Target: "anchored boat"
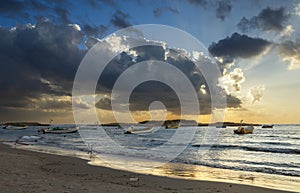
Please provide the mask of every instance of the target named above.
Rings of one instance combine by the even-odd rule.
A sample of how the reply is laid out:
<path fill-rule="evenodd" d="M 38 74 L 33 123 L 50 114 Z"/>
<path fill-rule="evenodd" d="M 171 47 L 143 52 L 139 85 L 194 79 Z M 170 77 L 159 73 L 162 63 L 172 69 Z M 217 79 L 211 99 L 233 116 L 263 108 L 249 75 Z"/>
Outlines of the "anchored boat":
<path fill-rule="evenodd" d="M 149 133 L 153 131 L 153 127 L 149 127 L 135 126 L 131 126 L 127 128 L 124 132 L 124 134 L 138 134 Z"/>
<path fill-rule="evenodd" d="M 53 127 L 55 128 L 47 129 L 42 129 L 38 130 L 38 132 L 42 132 L 44 134 L 50 133 L 55 134 L 63 134 L 70 133 L 74 133 L 78 131 L 78 130 L 77 126 L 76 128 L 67 128 L 57 127 Z"/>
<path fill-rule="evenodd" d="M 241 120 L 240 124 L 241 124 L 238 128 L 234 130 L 234 133 L 237 134 L 252 134 L 254 130 L 254 127 L 252 126 L 242 126 L 242 124 L 243 120 Z"/>
<path fill-rule="evenodd" d="M 238 129 L 234 130 L 234 133 L 237 134 L 252 134 L 254 130 L 254 127 L 252 126 L 239 126 Z"/>
<path fill-rule="evenodd" d="M 4 128 L 2 129 L 11 130 L 20 130 L 27 129 L 27 126 L 19 126 L 7 125 L 1 128 Z"/>
<path fill-rule="evenodd" d="M 262 125 L 262 128 L 273 128 L 274 125 Z"/>

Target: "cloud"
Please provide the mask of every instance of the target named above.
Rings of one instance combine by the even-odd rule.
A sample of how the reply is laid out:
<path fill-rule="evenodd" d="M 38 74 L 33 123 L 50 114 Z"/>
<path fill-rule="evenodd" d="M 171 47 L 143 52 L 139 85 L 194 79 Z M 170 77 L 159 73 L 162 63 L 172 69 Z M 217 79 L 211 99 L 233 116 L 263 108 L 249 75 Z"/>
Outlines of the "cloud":
<path fill-rule="evenodd" d="M 272 8 L 268 7 L 264 9 L 257 15 L 249 19 L 243 17 L 237 25 L 237 27 L 243 32 L 247 32 L 256 29 L 263 31 L 271 31 L 280 32 L 284 30 L 286 21 L 290 18 L 290 14 L 286 12 L 285 8 L 284 7 L 276 8 Z"/>
<path fill-rule="evenodd" d="M 252 104 L 254 104 L 257 100 L 257 102 L 261 101 L 261 99 L 263 96 L 264 95 L 265 87 L 264 85 L 258 85 L 260 86 L 255 86 L 250 88 L 249 91 L 253 99 Z"/>
<path fill-rule="evenodd" d="M 223 21 L 230 15 L 232 8 L 232 4 L 231 0 L 194 0 L 188 0 L 189 3 L 205 9 L 208 10 L 214 10 L 217 18 Z"/>
<path fill-rule="evenodd" d="M 3 14 L 8 14 L 9 16 L 13 16 L 14 13 L 18 13 L 22 11 L 25 7 L 25 6 L 24 2 L 20 1 L 8 0 L 4 1 L 0 1 L 0 13 Z"/>
<path fill-rule="evenodd" d="M 300 16 L 300 3 L 296 5 L 294 9 L 294 13 L 299 16 Z"/>
<path fill-rule="evenodd" d="M 300 38 L 299 38 L 294 41 L 289 40 L 279 44 L 278 45 L 279 54 L 283 61 L 288 64 L 288 68 L 291 70 L 298 69 L 300 69 Z"/>
<path fill-rule="evenodd" d="M 167 43 L 161 42 L 157 42 L 152 40 L 147 40 L 142 38 L 138 39 L 134 39 L 127 37 L 122 37 L 112 36 L 109 41 L 107 41 L 110 52 L 115 52 L 115 49 L 123 48 L 123 52 L 112 60 L 101 75 L 98 81 L 102 84 L 97 86 L 97 94 L 108 96 L 101 99 L 97 102 L 96 107 L 105 110 L 111 110 L 111 103 L 117 103 L 120 107 L 129 104 L 130 111 L 148 111 L 150 104 L 155 101 L 160 101 L 167 107 L 165 108 L 175 114 L 179 115 L 181 110 L 180 103 L 177 94 L 174 90 L 167 85 L 157 81 L 150 81 L 142 83 L 133 90 L 130 96 L 130 101 L 124 101 L 119 95 L 117 96 L 109 97 L 115 83 L 121 74 L 126 70 L 130 74 L 126 77 L 130 79 L 135 79 L 141 76 L 147 76 L 147 74 L 153 74 L 158 77 L 155 80 L 162 78 L 177 85 L 181 85 L 181 79 L 176 76 L 175 77 L 173 72 L 166 70 L 156 63 L 150 61 L 160 61 L 165 62 L 179 69 L 191 82 L 197 93 L 197 95 L 201 109 L 201 114 L 207 114 L 211 113 L 211 95 L 207 81 L 212 82 L 217 85 L 218 81 L 218 77 L 213 76 L 206 80 L 196 67 L 194 61 L 195 59 L 186 51 L 182 49 L 168 47 Z M 240 107 L 241 101 L 237 98 L 231 95 L 227 95 L 228 106 L 234 108 Z M 150 41 L 153 45 L 141 46 L 127 50 L 131 42 L 140 41 L 148 44 Z M 202 65 L 211 65 L 211 61 L 200 55 L 198 57 Z M 190 99 L 190 93 L 183 93 L 189 102 L 188 105 L 195 105 Z M 148 61 L 145 68 L 140 69 L 137 64 L 138 63 Z M 225 92 L 220 86 L 218 91 L 226 96 Z M 123 90 L 119 90 L 119 92 L 130 92 L 125 89 Z M 196 112 L 188 112 L 192 114 Z"/>
<path fill-rule="evenodd" d="M 107 27 L 103 25 L 96 26 L 92 26 L 88 24 L 84 24 L 83 29 L 84 33 L 87 35 L 97 37 L 104 35 L 107 31 Z"/>
<path fill-rule="evenodd" d="M 163 12 L 169 12 L 174 14 L 178 14 L 180 13 L 178 9 L 167 6 L 166 7 L 158 8 L 154 9 L 153 12 L 155 17 L 160 17 Z"/>
<path fill-rule="evenodd" d="M 222 20 L 223 22 L 227 16 L 228 17 L 231 11 L 232 7 L 231 1 L 229 0 L 222 0 L 217 2 L 216 15 L 217 18 Z"/>
<path fill-rule="evenodd" d="M 295 31 L 292 25 L 288 25 L 281 31 L 280 36 L 283 37 L 290 37 L 293 33 Z"/>
<path fill-rule="evenodd" d="M 28 11 L 31 10 L 40 11 L 44 10 L 48 8 L 43 2 L 35 1 L 22 1 L 10 0 L 6 0 L 4 1 L 0 1 L 0 14 L 6 17 L 13 18 L 17 18 L 22 17 L 20 18 L 28 19 L 29 17 Z"/>
<path fill-rule="evenodd" d="M 230 94 L 234 94 L 238 92 L 240 92 L 241 88 L 241 84 L 245 81 L 245 78 L 243 72 L 241 68 L 235 68 L 232 72 L 228 72 L 223 75 L 225 76 L 220 77 L 219 80 L 219 85 L 225 90 L 228 95 Z"/>
<path fill-rule="evenodd" d="M 119 10 L 117 10 L 113 15 L 110 21 L 112 25 L 113 24 L 116 28 L 122 29 L 120 28 L 125 28 L 131 26 L 130 22 L 128 20 L 129 16 L 130 18 L 129 14 L 126 14 Z"/>
<path fill-rule="evenodd" d="M 242 35 L 238 33 L 234 33 L 231 37 L 227 37 L 224 39 L 220 40 L 216 43 L 212 43 L 208 48 L 211 54 L 214 56 L 218 57 L 222 57 L 225 62 L 226 60 L 229 64 L 230 63 L 236 58 L 249 58 L 257 56 L 265 52 L 265 51 L 271 44 L 272 43 L 268 41 L 260 38 L 253 38 L 246 35 Z"/>
<path fill-rule="evenodd" d="M 58 18 L 62 23 L 67 24 L 71 22 L 68 17 L 69 15 L 69 14 L 68 10 L 65 9 L 61 7 L 56 6 L 58 7 L 54 7 L 56 8 L 54 9 L 58 17 Z"/>
<path fill-rule="evenodd" d="M 81 29 L 79 25 L 77 24 L 68 24 L 68 26 L 73 27 L 75 30 L 80 31 L 81 31 Z"/>
<path fill-rule="evenodd" d="M 0 78 L 1 97 L 0 108 L 34 108 L 34 101 L 45 95 L 52 96 L 70 96 L 73 83 L 73 79 L 79 64 L 87 50 L 78 49 L 78 45 L 82 42 L 83 33 L 78 30 L 79 25 L 73 24 L 70 26 L 62 24 L 58 25 L 45 18 L 40 18 L 35 25 L 28 24 L 23 26 L 19 25 L 11 29 L 0 27 L 0 55 L 2 75 Z"/>
<path fill-rule="evenodd" d="M 42 1 L 24 0 L 25 1 L 11 0 L 0 1 L 0 13 L 2 16 L 17 19 L 21 21 L 27 21 L 31 19 L 31 17 L 38 17 L 41 15 L 55 19 L 54 18 L 61 22 L 65 24 L 70 22 L 69 17 L 68 19 L 69 14 L 68 10 L 64 7 L 70 7 L 71 3 L 70 1 L 50 1 L 46 0 Z"/>

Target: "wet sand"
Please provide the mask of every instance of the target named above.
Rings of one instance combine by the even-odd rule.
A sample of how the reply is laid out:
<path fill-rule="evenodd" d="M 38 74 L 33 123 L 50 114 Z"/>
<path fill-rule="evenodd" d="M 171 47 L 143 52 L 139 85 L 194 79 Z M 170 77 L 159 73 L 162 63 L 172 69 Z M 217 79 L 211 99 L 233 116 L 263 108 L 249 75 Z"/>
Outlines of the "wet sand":
<path fill-rule="evenodd" d="M 283 191 L 245 185 L 241 185 L 228 183 L 178 179 L 149 175 L 138 174 L 97 166 L 88 165 L 87 161 L 77 158 L 34 152 L 12 148 L 6 145 L 0 144 L 0 192 L 55 192 L 59 193 L 76 192 L 122 192 L 126 193 L 149 192 L 162 193 L 160 192 L 173 193 L 196 193 L 194 192 L 208 193 L 283 193 L 288 191 Z"/>

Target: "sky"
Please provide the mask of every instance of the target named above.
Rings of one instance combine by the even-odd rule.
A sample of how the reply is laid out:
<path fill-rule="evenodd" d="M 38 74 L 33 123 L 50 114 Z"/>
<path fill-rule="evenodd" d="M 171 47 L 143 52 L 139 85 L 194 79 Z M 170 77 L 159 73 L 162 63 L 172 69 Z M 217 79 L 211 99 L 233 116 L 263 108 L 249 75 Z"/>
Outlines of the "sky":
<path fill-rule="evenodd" d="M 0 0 L 0 61 L 1 65 L 0 88 L 0 121 L 32 121 L 47 122 L 52 119 L 56 123 L 74 123 L 72 108 L 72 90 L 75 76 L 80 63 L 91 48 L 99 42 L 107 41 L 108 54 L 116 53 L 116 49 L 128 46 L 132 40 L 122 37 L 110 36 L 118 30 L 128 27 L 145 24 L 160 24 L 175 27 L 190 34 L 200 41 L 215 59 L 222 72 L 220 77 L 213 77 L 212 80 L 227 99 L 225 121 L 239 122 L 242 118 L 245 122 L 260 123 L 300 123 L 300 80 L 300 0 L 279 1 L 275 0 L 156 0 L 80 0 L 76 1 L 66 0 Z M 178 118 L 193 119 L 199 122 L 209 122 L 211 117 L 211 93 L 202 74 L 195 68 L 193 55 L 182 48 L 174 48 L 162 41 L 148 39 L 156 46 L 146 46 L 124 51 L 111 61 L 99 81 L 96 92 L 97 100 L 95 106 L 101 123 L 115 122 L 115 118 L 111 108 L 111 103 L 118 100 L 111 95 L 115 81 L 127 68 L 147 60 L 156 60 L 167 62 L 181 70 L 191 82 L 197 92 L 197 98 L 201 112 L 180 114 L 180 103 L 175 91 L 166 85 L 154 81 L 146 82 L 136 87 L 131 96 L 129 104 L 132 116 L 138 121 L 149 119 L 149 107 L 159 100 L 167 109 L 167 118 Z M 162 66 L 151 65 L 151 71 L 162 77 L 172 77 L 168 80 L 175 84 L 182 80 L 169 73 L 161 73 Z M 90 105 L 83 100 L 76 100 L 73 104 L 82 109 L 88 109 Z M 148 73 L 141 69 L 136 69 L 134 76 Z M 162 111 L 156 108 L 157 119 L 161 118 Z M 104 39 L 109 36 L 110 41 Z M 193 50 L 196 54 L 200 50 Z"/>

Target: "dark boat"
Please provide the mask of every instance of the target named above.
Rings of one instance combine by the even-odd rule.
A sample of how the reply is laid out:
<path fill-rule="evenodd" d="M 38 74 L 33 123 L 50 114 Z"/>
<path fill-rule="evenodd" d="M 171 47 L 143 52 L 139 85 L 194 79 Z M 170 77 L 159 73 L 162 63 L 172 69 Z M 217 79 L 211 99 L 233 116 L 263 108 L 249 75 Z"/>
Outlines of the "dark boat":
<path fill-rule="evenodd" d="M 262 128 L 273 128 L 274 125 L 263 125 Z"/>

